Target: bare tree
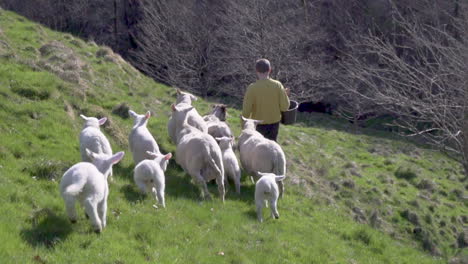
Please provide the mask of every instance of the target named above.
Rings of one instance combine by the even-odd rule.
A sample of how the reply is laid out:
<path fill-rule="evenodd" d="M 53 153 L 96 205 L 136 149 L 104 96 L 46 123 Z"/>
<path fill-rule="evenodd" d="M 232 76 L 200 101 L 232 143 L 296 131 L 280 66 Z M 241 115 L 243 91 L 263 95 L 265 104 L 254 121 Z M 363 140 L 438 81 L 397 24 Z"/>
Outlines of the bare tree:
<path fill-rule="evenodd" d="M 418 10 L 400 7 L 391 0 L 392 34 L 384 34 L 377 28 L 372 28 L 361 34 L 353 34 L 354 38 L 347 38 L 347 51 L 342 64 L 345 76 L 339 80 L 342 87 L 356 98 L 381 109 L 395 114 L 399 117 L 394 124 L 406 131 L 405 135 L 422 137 L 429 142 L 455 155 L 463 164 L 468 175 L 468 153 L 465 149 L 466 142 L 465 137 L 468 131 L 463 130 L 463 123 L 466 117 L 468 89 L 468 49 L 466 43 L 468 35 L 468 25 L 460 10 L 466 11 L 466 7 L 455 1 L 451 3 L 458 9 L 456 16 L 447 6 L 436 6 L 434 1 L 421 0 L 416 3 L 426 8 L 420 10 L 437 11 L 438 16 L 416 14 Z"/>

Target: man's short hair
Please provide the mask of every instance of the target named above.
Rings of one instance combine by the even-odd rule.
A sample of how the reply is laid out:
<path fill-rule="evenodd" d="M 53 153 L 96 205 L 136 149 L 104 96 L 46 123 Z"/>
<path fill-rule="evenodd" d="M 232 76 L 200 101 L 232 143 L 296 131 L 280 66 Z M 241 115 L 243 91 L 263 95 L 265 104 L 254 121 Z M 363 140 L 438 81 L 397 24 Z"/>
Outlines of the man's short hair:
<path fill-rule="evenodd" d="M 260 73 L 265 73 L 269 72 L 271 68 L 270 63 L 267 59 L 260 59 L 256 61 L 256 71 Z"/>

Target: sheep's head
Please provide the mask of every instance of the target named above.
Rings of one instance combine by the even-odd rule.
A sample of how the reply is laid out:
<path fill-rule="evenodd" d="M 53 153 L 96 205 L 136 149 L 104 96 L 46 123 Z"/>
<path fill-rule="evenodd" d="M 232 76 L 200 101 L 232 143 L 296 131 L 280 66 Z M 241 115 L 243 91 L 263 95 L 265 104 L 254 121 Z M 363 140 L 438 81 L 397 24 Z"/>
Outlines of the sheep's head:
<path fill-rule="evenodd" d="M 118 163 L 124 156 L 125 153 L 122 151 L 112 155 L 101 153 L 97 153 L 93 152 L 86 148 L 86 152 L 88 156 L 92 161 L 92 162 L 101 173 L 107 178 L 110 173 L 110 170 L 114 164 Z"/>
<path fill-rule="evenodd" d="M 149 151 L 147 151 L 147 154 L 158 163 L 163 171 L 166 171 L 169 161 L 172 157 L 172 154 L 170 153 L 166 154 L 162 154 Z"/>
<path fill-rule="evenodd" d="M 227 106 L 223 104 L 214 104 L 216 105 L 212 105 L 212 110 L 211 114 L 212 114 L 217 117 L 220 121 L 225 121 L 226 119 L 227 111 L 226 113 L 227 107 Z"/>
<path fill-rule="evenodd" d="M 243 130 L 255 130 L 257 125 L 263 122 L 264 121 L 259 120 L 251 119 L 246 118 L 241 115 L 241 118 L 243 126 L 242 125 Z"/>
<path fill-rule="evenodd" d="M 218 137 L 216 138 L 215 138 L 219 145 L 222 150 L 229 148 L 232 148 L 234 142 L 234 138 L 232 137 Z"/>
<path fill-rule="evenodd" d="M 139 126 L 141 126 L 146 125 L 147 121 L 151 116 L 151 115 L 150 111 L 147 111 L 145 115 L 140 115 L 135 112 L 131 110 L 129 110 L 129 115 L 134 118 L 134 127 Z"/>
<path fill-rule="evenodd" d="M 196 99 L 198 98 L 191 94 L 186 92 L 182 92 L 181 90 L 177 88 L 177 97 L 176 104 L 178 104 L 182 102 L 184 103 L 191 104 L 192 102 L 198 100 Z"/>
<path fill-rule="evenodd" d="M 99 128 L 99 126 L 103 125 L 107 120 L 107 118 L 105 117 L 98 119 L 94 117 L 87 117 L 81 114 L 80 116 L 84 121 L 85 119 L 84 127 L 94 127 Z"/>

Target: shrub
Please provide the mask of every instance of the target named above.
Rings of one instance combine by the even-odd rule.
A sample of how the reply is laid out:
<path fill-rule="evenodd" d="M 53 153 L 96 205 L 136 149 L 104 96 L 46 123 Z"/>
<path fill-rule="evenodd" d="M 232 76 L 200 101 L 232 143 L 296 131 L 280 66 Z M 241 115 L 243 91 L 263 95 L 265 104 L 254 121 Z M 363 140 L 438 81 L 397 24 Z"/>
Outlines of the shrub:
<path fill-rule="evenodd" d="M 416 178 L 417 178 L 417 174 L 412 168 L 406 167 L 398 167 L 396 171 L 395 172 L 395 176 L 400 179 L 404 179 L 410 181 Z"/>

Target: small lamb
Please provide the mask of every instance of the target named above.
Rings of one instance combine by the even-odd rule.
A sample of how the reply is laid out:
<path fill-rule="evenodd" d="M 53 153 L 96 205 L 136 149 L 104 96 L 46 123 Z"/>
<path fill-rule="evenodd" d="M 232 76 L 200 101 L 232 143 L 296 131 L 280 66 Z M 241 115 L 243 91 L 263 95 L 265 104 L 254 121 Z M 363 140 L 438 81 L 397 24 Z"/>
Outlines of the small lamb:
<path fill-rule="evenodd" d="M 143 193 L 152 193 L 157 202 L 165 209 L 165 197 L 164 193 L 165 189 L 165 177 L 164 172 L 166 171 L 169 160 L 172 156 L 171 152 L 165 155 L 148 151 L 147 154 L 154 159 L 148 160 L 144 160 L 139 163 L 135 168 L 134 173 L 134 180 L 136 184 Z"/>
<path fill-rule="evenodd" d="M 107 201 L 109 191 L 107 182 L 107 178 L 113 165 L 119 162 L 124 157 L 124 152 L 119 152 L 113 155 L 94 153 L 86 149 L 87 154 L 94 163 L 82 162 L 76 164 L 66 171 L 63 176 L 60 183 L 60 192 L 65 202 L 66 210 L 69 218 L 72 223 L 77 222 L 77 216 L 75 208 L 75 202 L 78 199 L 84 208 L 87 216 L 89 217 L 95 232 L 99 234 L 106 225 Z"/>
<path fill-rule="evenodd" d="M 176 104 L 182 103 L 186 103 L 187 104 L 192 105 L 192 102 L 197 100 L 197 97 L 191 94 L 186 92 L 182 92 L 181 90 L 177 88 L 176 90 L 177 94 Z"/>
<path fill-rule="evenodd" d="M 236 193 L 240 195 L 240 183 L 241 173 L 238 161 L 236 156 L 232 148 L 233 142 L 233 138 L 227 137 L 222 137 L 220 138 L 216 138 L 219 144 L 221 151 L 223 159 L 223 164 L 225 172 L 225 176 L 224 178 L 226 187 L 228 184 L 228 177 L 234 181 L 235 185 Z"/>
<path fill-rule="evenodd" d="M 233 137 L 233 133 L 227 123 L 225 122 L 226 118 L 226 105 L 221 104 L 217 104 L 212 106 L 212 111 L 209 115 L 205 115 L 203 118 L 205 121 L 208 129 L 208 133 L 215 138 L 220 137 Z"/>
<path fill-rule="evenodd" d="M 134 119 L 134 123 L 133 127 L 129 136 L 129 143 L 135 165 L 136 165 L 143 160 L 152 158 L 153 157 L 147 154 L 148 151 L 156 153 L 160 153 L 158 145 L 156 141 L 147 128 L 147 122 L 151 115 L 149 111 L 144 115 L 140 115 L 129 109 L 129 113 Z"/>
<path fill-rule="evenodd" d="M 80 152 L 82 161 L 87 162 L 91 162 L 91 161 L 86 152 L 86 148 L 95 153 L 102 153 L 112 155 L 112 151 L 111 146 L 108 140 L 104 134 L 100 130 L 100 128 L 107 120 L 106 116 L 98 120 L 97 118 L 93 117 L 87 117 L 83 115 L 79 115 L 85 122 L 82 130 L 79 137 L 80 145 Z M 112 178 L 112 169 L 110 175 Z"/>
<path fill-rule="evenodd" d="M 255 200 L 257 216 L 259 222 L 263 222 L 262 210 L 264 205 L 267 207 L 267 203 L 270 202 L 270 207 L 272 218 L 279 219 L 279 214 L 277 208 L 277 203 L 279 195 L 279 191 L 278 186 L 276 182 L 280 182 L 285 179 L 285 176 L 283 175 L 278 176 L 272 173 L 267 173 L 257 172 L 261 177 L 257 182 L 255 188 Z"/>

